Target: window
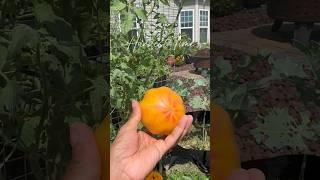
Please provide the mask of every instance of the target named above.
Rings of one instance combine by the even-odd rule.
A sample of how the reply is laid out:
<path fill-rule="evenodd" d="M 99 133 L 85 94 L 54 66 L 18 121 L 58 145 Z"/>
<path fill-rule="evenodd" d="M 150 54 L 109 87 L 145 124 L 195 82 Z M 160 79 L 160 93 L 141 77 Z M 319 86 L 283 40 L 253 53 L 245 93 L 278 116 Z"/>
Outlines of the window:
<path fill-rule="evenodd" d="M 206 43 L 208 42 L 209 30 L 209 11 L 207 10 L 201 10 L 199 11 L 200 15 L 199 13 L 200 21 L 200 43 Z"/>
<path fill-rule="evenodd" d="M 193 40 L 193 35 L 194 35 L 193 31 L 194 27 L 193 29 L 194 24 L 193 19 L 193 10 L 182 10 L 180 16 L 180 33 L 182 34 L 186 34 L 191 40 L 192 42 Z"/>
<path fill-rule="evenodd" d="M 131 37 L 137 37 L 139 32 L 138 31 L 139 27 L 138 20 L 136 17 L 133 23 L 133 27 L 131 31 L 130 32 Z"/>
<path fill-rule="evenodd" d="M 138 18 L 134 18 L 132 24 L 133 22 L 132 29 L 128 32 L 130 37 L 133 38 L 133 37 L 137 37 L 139 32 L 138 33 L 139 27 Z M 119 14 L 119 28 L 121 33 L 121 22 L 125 21 L 124 20 L 124 16 Z"/>

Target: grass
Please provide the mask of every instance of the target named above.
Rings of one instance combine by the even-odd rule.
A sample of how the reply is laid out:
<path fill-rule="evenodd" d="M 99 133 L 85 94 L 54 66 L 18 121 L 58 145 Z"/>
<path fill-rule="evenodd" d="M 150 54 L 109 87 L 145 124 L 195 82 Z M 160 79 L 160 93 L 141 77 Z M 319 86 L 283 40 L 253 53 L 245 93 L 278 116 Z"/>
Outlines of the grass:
<path fill-rule="evenodd" d="M 190 162 L 182 165 L 180 164 L 175 165 L 169 169 L 165 171 L 168 180 L 208 180 L 209 178 L 203 173 L 199 170 L 197 166 Z"/>
<path fill-rule="evenodd" d="M 209 128 L 211 127 L 205 127 L 205 130 L 203 134 L 203 130 L 202 126 L 200 129 L 200 124 L 196 122 L 193 123 L 195 124 L 190 127 L 190 131 L 182 140 L 179 144 L 181 147 L 189 149 L 206 150 L 210 151 L 210 143 Z"/>

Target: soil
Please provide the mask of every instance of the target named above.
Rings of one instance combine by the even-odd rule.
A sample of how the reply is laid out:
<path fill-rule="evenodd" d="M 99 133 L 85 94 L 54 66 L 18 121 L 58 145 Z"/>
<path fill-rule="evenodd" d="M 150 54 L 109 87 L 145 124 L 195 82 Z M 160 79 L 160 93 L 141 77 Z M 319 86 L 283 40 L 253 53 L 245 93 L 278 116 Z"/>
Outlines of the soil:
<path fill-rule="evenodd" d="M 272 23 L 273 21 L 267 14 L 266 7 L 261 7 L 253 9 L 249 9 L 249 10 L 245 9 L 230 15 L 221 17 L 215 17 L 213 23 L 213 31 L 216 32 L 228 31 L 242 29 L 248 28 L 261 25 L 266 24 Z"/>
<path fill-rule="evenodd" d="M 176 72 L 177 72 L 189 70 L 189 71 L 194 69 L 193 63 L 189 64 L 185 64 L 178 66 L 176 66 L 172 67 L 175 73 Z"/>

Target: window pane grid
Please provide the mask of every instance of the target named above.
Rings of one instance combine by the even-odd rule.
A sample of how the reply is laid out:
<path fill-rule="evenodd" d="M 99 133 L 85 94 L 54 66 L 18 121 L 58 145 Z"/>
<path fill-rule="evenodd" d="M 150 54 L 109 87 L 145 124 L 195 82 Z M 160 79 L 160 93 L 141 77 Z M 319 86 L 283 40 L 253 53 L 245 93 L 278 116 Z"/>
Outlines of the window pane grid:
<path fill-rule="evenodd" d="M 204 10 L 200 10 L 200 27 L 207 27 L 208 25 L 208 11 Z"/>
<path fill-rule="evenodd" d="M 180 17 L 180 23 L 182 28 L 188 28 L 186 27 L 192 28 L 193 26 L 193 11 L 182 11 Z"/>

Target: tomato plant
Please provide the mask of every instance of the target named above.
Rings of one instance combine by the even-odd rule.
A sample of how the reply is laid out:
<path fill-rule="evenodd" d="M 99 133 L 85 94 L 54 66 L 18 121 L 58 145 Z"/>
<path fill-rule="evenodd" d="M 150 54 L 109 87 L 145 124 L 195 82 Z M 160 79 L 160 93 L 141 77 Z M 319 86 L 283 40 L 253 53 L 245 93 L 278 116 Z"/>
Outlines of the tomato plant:
<path fill-rule="evenodd" d="M 177 3 L 178 9 L 175 20 L 169 21 L 165 14 L 159 12 L 162 7 L 169 8 L 169 5 L 173 5 L 173 1 L 157 0 L 141 1 L 141 6 L 136 6 L 133 1 L 128 2 L 117 0 L 111 1 L 111 28 L 111 42 L 110 53 L 111 57 L 110 62 L 110 82 L 111 88 L 110 90 L 111 106 L 117 110 L 122 120 L 127 119 L 130 109 L 131 99 L 141 99 L 145 91 L 153 87 L 157 79 L 170 74 L 172 72 L 167 62 L 167 57 L 177 51 L 187 47 L 191 44 L 185 38 L 179 39 L 180 35 L 175 32 L 180 12 L 182 8 L 183 3 Z M 133 29 L 134 25 L 135 19 L 139 27 L 138 29 Z M 147 29 L 152 27 L 157 30 L 151 31 Z"/>
<path fill-rule="evenodd" d="M 0 128 L 1 152 L 5 152 L 6 160 L 17 150 L 25 154 L 26 162 L 31 162 L 30 167 L 36 179 L 60 179 L 64 171 L 65 165 L 69 161 L 71 151 L 69 143 L 69 123 L 81 120 L 91 126 L 101 121 L 106 114 L 107 100 L 106 59 L 104 52 L 108 22 L 106 4 L 104 0 L 92 1 L 81 0 L 77 1 L 51 0 L 34 1 L 28 0 L 2 0 L 0 7 L 1 15 L 0 20 Z M 93 47 L 98 52 L 93 54 L 98 57 L 90 58 L 92 52 L 87 51 L 87 47 Z M 3 165 L 8 162 L 4 161 L 0 168 L 3 172 Z M 45 163 L 45 171 L 40 170 Z M 19 171 L 26 172 L 27 168 Z M 11 153 L 5 149 L 12 149 Z M 17 168 L 24 168 L 18 165 Z M 6 179 L 10 177 L 2 177 Z"/>

